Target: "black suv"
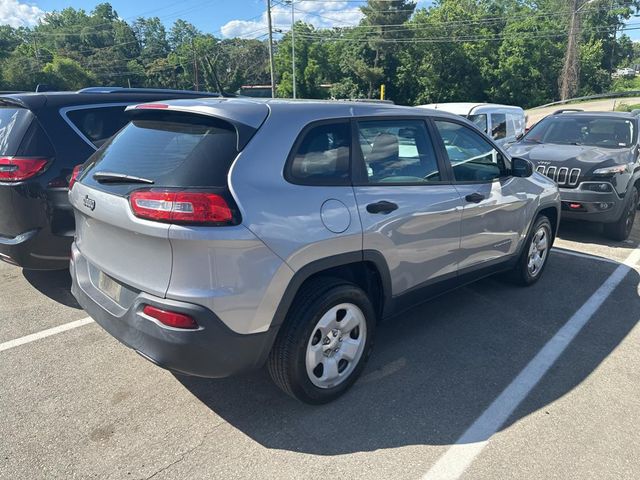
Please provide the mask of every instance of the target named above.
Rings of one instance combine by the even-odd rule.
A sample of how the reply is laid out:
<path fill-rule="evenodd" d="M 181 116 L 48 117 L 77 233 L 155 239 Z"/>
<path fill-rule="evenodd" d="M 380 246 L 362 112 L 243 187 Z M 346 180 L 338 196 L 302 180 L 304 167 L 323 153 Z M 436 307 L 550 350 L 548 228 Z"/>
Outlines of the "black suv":
<path fill-rule="evenodd" d="M 193 98 L 219 95 L 210 93 L 154 89 L 134 89 L 93 87 L 74 92 L 0 94 L 0 259 L 27 269 L 59 269 L 68 268 L 70 249 L 75 227 L 73 213 L 68 200 L 68 184 L 74 167 L 80 165 L 104 143 L 129 121 L 123 110 L 129 105 L 168 99 Z"/>
<path fill-rule="evenodd" d="M 639 124 L 637 116 L 629 113 L 559 111 L 541 120 L 519 141 L 508 149 L 513 157 L 526 158 L 533 162 L 537 171 L 553 179 L 560 187 L 563 219 L 579 220 L 604 223 L 604 232 L 609 238 L 620 241 L 627 239 L 632 229 L 639 198 L 640 179 L 639 146 L 638 132 Z"/>

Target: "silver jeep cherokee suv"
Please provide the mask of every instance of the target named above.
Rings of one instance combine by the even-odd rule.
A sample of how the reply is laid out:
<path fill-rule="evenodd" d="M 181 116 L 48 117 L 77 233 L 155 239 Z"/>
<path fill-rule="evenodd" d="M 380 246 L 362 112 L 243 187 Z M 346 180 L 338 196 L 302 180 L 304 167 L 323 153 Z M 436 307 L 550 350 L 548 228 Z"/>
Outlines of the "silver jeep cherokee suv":
<path fill-rule="evenodd" d="M 267 365 L 273 380 L 287 393 L 308 403 L 325 403 L 342 394 L 358 378 L 371 351 L 377 321 L 449 289 L 506 269 L 517 282 L 530 285 L 541 277 L 559 221 L 560 204 L 557 186 L 548 178 L 533 172 L 529 161 L 510 158 L 463 118 L 441 112 L 389 105 L 341 102 L 228 99 L 177 100 L 129 107 L 131 122 L 88 160 L 69 193 L 78 223 L 71 264 L 73 293 L 81 305 L 109 333 L 156 364 L 176 372 L 206 377 L 223 377 Z"/>

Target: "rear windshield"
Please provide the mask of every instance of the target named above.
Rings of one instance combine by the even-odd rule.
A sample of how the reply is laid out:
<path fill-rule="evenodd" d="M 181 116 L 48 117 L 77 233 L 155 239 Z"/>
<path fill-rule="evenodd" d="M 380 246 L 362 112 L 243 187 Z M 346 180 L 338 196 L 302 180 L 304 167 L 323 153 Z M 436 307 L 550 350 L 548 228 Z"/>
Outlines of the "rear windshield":
<path fill-rule="evenodd" d="M 126 186 L 119 184 L 106 183 L 100 184 L 92 177 L 96 172 L 104 172 L 129 175 L 153 181 L 153 186 L 176 187 L 226 187 L 227 174 L 231 164 L 237 155 L 237 137 L 235 129 L 227 123 L 219 120 L 183 115 L 173 115 L 160 119 L 134 119 L 90 158 L 86 170 L 81 179 L 82 183 L 118 193 L 127 193 L 132 187 L 139 188 L 140 184 Z"/>
<path fill-rule="evenodd" d="M 547 117 L 533 127 L 523 139 L 524 142 L 595 146 L 609 148 L 627 148 L 634 144 L 637 134 L 633 120 L 613 118 L 581 116 L 567 116 Z"/>
<path fill-rule="evenodd" d="M 28 109 L 12 107 L 0 107 L 0 155 L 5 156 L 12 156 L 17 154 L 25 133 L 32 121 L 33 115 Z"/>

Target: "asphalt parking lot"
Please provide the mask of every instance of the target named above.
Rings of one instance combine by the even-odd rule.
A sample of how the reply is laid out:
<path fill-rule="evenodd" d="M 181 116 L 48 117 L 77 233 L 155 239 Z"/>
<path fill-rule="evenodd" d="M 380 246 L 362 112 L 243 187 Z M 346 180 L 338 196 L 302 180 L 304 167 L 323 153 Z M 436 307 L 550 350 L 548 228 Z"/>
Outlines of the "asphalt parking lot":
<path fill-rule="evenodd" d="M 375 351 L 363 376 L 349 393 L 332 404 L 320 407 L 305 406 L 283 395 L 262 371 L 234 379 L 208 380 L 177 376 L 157 368 L 120 344 L 92 322 L 39 339 L 38 333 L 85 318 L 68 291 L 70 280 L 65 272 L 27 272 L 0 262 L 0 479 L 68 478 L 133 479 L 206 478 L 330 478 L 635 479 L 640 478 L 640 300 L 636 250 L 640 240 L 640 225 L 637 221 L 631 240 L 621 244 L 605 242 L 596 227 L 564 224 L 542 281 L 524 290 L 492 277 L 435 299 L 380 326 Z M 554 357 L 544 356 L 559 343 L 565 346 Z M 577 325 L 568 337 L 565 329 Z M 507 416 L 496 422 L 495 414 Z"/>

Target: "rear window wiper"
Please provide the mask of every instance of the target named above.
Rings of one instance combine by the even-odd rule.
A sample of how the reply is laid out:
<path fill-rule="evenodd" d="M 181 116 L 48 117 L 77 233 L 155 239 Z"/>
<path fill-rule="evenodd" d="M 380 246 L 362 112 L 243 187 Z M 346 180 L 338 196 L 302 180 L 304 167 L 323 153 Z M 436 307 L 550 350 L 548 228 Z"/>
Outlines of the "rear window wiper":
<path fill-rule="evenodd" d="M 100 183 L 135 183 L 154 184 L 154 181 L 149 179 L 144 178 L 120 173 L 110 172 L 104 172 L 100 171 L 93 174 L 93 178 Z"/>

